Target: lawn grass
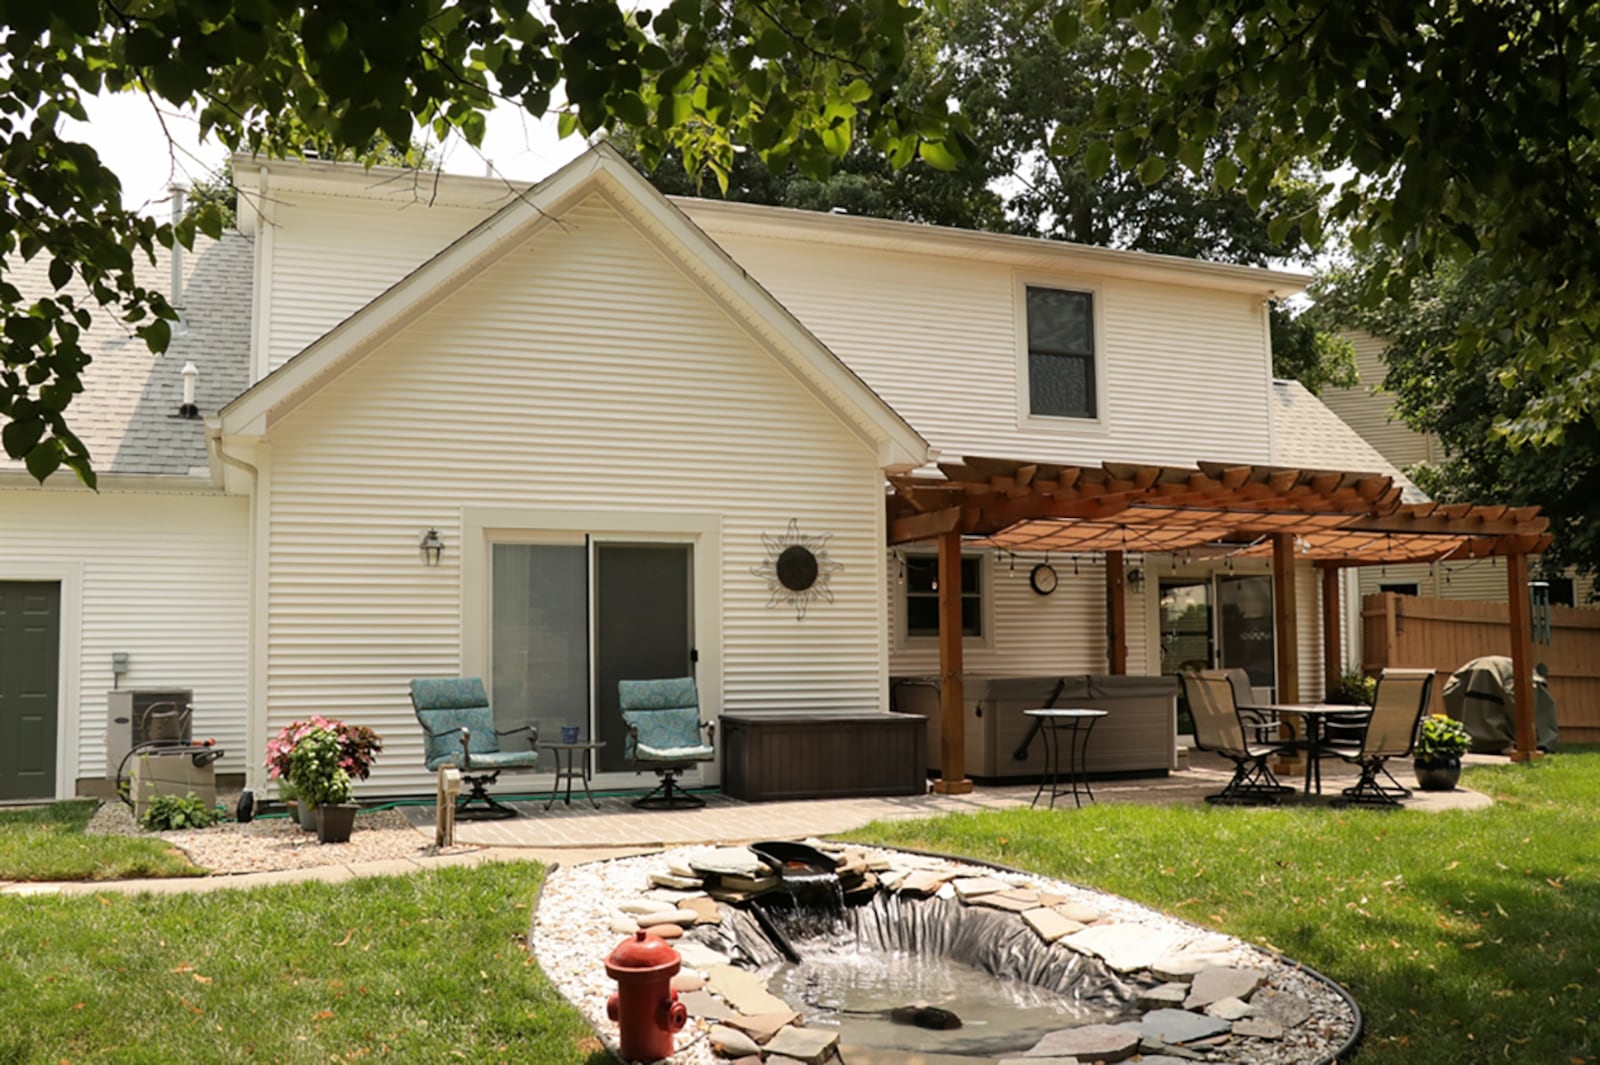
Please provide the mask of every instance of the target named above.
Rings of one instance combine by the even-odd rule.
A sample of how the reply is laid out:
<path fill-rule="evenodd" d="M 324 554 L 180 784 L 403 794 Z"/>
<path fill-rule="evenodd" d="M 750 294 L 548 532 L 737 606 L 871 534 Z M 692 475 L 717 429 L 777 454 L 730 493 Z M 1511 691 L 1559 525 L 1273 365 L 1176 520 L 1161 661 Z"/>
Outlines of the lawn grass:
<path fill-rule="evenodd" d="M 974 856 L 1100 888 L 1285 952 L 1348 987 L 1362 1008 L 1367 1026 L 1360 1065 L 1463 1065 L 1475 1062 L 1582 1065 L 1600 1057 L 1600 751 L 1580 748 L 1552 756 L 1535 765 L 1470 768 L 1463 783 L 1497 799 L 1489 810 L 1441 812 L 1110 805 L 1054 812 L 1019 810 L 873 825 L 850 835 L 856 840 Z"/>
<path fill-rule="evenodd" d="M 0 898 L 0 1002 L 9 1003 L 0 1030 L 0 1062 L 142 1065 L 226 1062 L 302 1063 L 375 1059 L 415 1062 L 609 1063 L 592 1031 L 540 971 L 523 945 L 542 868 L 519 863 L 433 871 L 412 876 L 177 895 Z"/>
<path fill-rule="evenodd" d="M 62 880 L 112 880 L 148 877 L 201 876 L 205 871 L 191 864 L 181 852 L 157 839 L 84 835 L 84 831 L 98 804 L 90 799 L 26 808 L 0 811 L 0 880 L 35 881 Z"/>

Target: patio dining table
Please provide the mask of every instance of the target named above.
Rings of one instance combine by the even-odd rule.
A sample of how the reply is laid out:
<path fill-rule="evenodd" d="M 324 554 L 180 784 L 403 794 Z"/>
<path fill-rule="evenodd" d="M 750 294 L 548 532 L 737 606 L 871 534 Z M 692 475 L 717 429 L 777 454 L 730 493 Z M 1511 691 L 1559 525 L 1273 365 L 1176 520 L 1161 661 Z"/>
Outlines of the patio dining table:
<path fill-rule="evenodd" d="M 1337 749 L 1330 745 L 1327 735 L 1327 725 L 1330 718 L 1339 717 L 1350 723 L 1370 717 L 1371 707 L 1321 704 L 1265 704 L 1240 708 L 1269 713 L 1276 716 L 1295 714 L 1305 722 L 1304 736 L 1289 746 L 1296 751 L 1305 752 L 1306 760 L 1304 791 L 1308 795 L 1321 793 L 1320 757 L 1324 752 Z"/>

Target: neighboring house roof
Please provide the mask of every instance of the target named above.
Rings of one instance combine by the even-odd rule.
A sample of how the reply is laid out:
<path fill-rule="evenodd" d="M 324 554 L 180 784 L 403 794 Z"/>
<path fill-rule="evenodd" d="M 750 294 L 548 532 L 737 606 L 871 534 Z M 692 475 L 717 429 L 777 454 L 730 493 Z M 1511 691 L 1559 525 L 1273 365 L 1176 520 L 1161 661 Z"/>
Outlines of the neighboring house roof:
<path fill-rule="evenodd" d="M 1409 503 L 1426 502 L 1430 499 L 1398 469 L 1298 381 L 1274 379 L 1271 395 L 1274 449 L 1273 462 L 1281 466 L 1380 473 L 1392 476 L 1402 489 L 1402 500 Z"/>
<path fill-rule="evenodd" d="M 222 410 L 223 430 L 229 433 L 256 435 L 412 321 L 485 270 L 576 204 L 598 193 L 647 232 L 661 250 L 676 260 L 706 293 L 746 327 L 859 437 L 875 446 L 881 466 L 901 468 L 920 465 L 930 457 L 927 442 L 806 327 L 608 145 L 601 144 L 511 201 L 246 391 Z"/>
<path fill-rule="evenodd" d="M 183 252 L 184 292 L 181 300 L 185 329 L 176 330 L 166 352 L 155 356 L 118 316 L 95 306 L 80 285 L 69 289 L 78 298 L 88 300 L 93 319 L 81 342 L 93 360 L 83 376 L 84 391 L 73 399 L 67 413 L 69 423 L 88 449 L 96 472 L 103 475 L 186 475 L 209 472 L 204 421 L 178 417 L 183 390 L 182 367 L 192 361 L 199 372 L 196 401 L 202 413 L 214 412 L 248 386 L 251 325 L 253 242 L 234 232 L 214 241 L 199 237 L 193 250 Z M 7 278 L 28 297 L 37 298 L 54 292 L 47 276 L 48 257 L 42 255 L 29 262 L 8 263 Z M 170 285 L 170 252 L 162 248 L 153 266 L 141 261 L 139 275 L 147 285 L 165 293 Z M 22 463 L 0 456 L 0 471 L 22 471 Z"/>

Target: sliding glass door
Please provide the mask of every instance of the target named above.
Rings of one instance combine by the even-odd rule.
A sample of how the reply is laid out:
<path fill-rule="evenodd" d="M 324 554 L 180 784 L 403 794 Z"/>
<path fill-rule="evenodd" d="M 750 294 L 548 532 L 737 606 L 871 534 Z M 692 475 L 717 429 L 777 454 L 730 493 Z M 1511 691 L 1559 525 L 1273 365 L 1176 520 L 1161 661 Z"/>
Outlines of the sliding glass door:
<path fill-rule="evenodd" d="M 616 681 L 692 675 L 693 671 L 693 549 L 691 544 L 610 541 L 586 537 L 563 543 L 492 543 L 490 668 L 497 727 L 508 728 L 531 719 L 539 722 L 542 739 L 558 740 L 562 725 L 579 725 L 583 738 L 606 741 L 595 762 L 600 772 L 626 769 Z"/>
<path fill-rule="evenodd" d="M 1272 582 L 1271 576 L 1215 574 L 1207 578 L 1165 579 L 1160 582 L 1161 671 L 1166 675 L 1188 668 L 1244 668 L 1254 687 L 1274 688 L 1276 666 Z"/>

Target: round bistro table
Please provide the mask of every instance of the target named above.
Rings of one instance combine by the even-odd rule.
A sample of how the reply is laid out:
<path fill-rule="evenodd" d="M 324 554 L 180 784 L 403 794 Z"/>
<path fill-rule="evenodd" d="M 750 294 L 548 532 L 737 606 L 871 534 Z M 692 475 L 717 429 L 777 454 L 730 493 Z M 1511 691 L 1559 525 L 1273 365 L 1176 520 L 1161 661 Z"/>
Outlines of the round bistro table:
<path fill-rule="evenodd" d="M 566 781 L 565 802 L 570 807 L 572 798 L 572 783 L 576 778 L 581 784 L 585 796 L 597 810 L 599 804 L 593 797 L 589 787 L 591 776 L 591 753 L 605 746 L 605 741 L 582 741 L 573 743 L 545 742 L 540 745 L 553 752 L 555 759 L 555 775 L 551 796 L 544 808 L 549 811 L 560 794 L 562 781 Z M 563 765 L 563 752 L 567 756 Z"/>
<path fill-rule="evenodd" d="M 1025 709 L 1024 714 L 1040 721 L 1042 735 L 1045 740 L 1046 776 L 1041 782 L 1031 805 L 1036 807 L 1047 782 L 1050 787 L 1049 809 L 1053 809 L 1056 797 L 1071 794 L 1076 806 L 1081 807 L 1080 787 L 1090 802 L 1095 801 L 1086 774 L 1086 752 L 1090 734 L 1096 722 L 1108 714 L 1107 710 L 1072 708 Z M 1070 787 L 1062 788 L 1059 783 L 1061 770 L 1060 761 L 1063 731 L 1067 741 L 1067 776 Z"/>

